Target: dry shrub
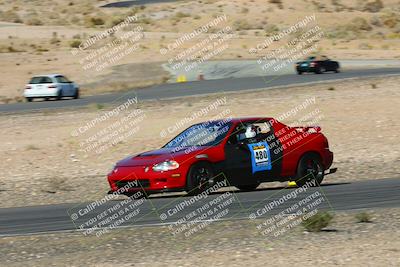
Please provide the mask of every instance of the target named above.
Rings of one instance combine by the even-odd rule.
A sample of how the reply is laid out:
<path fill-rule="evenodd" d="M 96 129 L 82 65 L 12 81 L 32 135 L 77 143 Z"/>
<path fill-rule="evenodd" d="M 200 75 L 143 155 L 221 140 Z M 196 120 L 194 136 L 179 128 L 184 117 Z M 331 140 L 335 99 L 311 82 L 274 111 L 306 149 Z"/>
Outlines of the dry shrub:
<path fill-rule="evenodd" d="M 309 232 L 319 232 L 321 231 L 330 224 L 334 216 L 327 212 L 319 212 L 307 219 L 302 222 L 303 227 Z"/>
<path fill-rule="evenodd" d="M 376 1 L 368 2 L 364 5 L 363 11 L 371 12 L 375 13 L 380 11 L 384 6 L 382 1 L 380 0 L 374 0 Z"/>
<path fill-rule="evenodd" d="M 18 14 L 15 12 L 11 10 L 7 10 L 9 11 L 1 12 L 0 15 L 0 20 L 3 21 L 17 23 L 22 23 L 22 21 Z"/>
<path fill-rule="evenodd" d="M 365 18 L 359 17 L 357 17 L 353 19 L 348 27 L 350 29 L 348 30 L 360 31 L 358 30 L 365 31 L 369 31 L 373 28 L 371 26 Z"/>

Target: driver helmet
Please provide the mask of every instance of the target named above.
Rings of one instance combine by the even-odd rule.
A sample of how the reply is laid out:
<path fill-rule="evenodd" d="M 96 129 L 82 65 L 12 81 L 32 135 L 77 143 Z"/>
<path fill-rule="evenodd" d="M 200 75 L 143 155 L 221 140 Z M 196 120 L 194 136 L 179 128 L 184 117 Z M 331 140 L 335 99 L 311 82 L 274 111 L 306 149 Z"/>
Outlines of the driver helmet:
<path fill-rule="evenodd" d="M 257 135 L 257 127 L 253 125 L 248 125 L 246 128 L 246 130 L 244 134 L 246 139 L 253 138 Z"/>

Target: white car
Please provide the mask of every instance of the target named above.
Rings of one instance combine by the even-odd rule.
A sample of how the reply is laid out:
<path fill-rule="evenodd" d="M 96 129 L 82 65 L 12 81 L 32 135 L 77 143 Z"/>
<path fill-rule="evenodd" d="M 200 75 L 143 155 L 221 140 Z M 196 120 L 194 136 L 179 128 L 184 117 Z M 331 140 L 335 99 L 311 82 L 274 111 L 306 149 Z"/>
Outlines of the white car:
<path fill-rule="evenodd" d="M 72 97 L 75 99 L 79 98 L 79 87 L 73 82 L 68 80 L 65 76 L 58 74 L 52 74 L 48 75 L 44 75 L 36 76 L 32 77 L 30 81 L 26 86 L 24 92 L 24 96 L 28 102 L 31 102 L 33 98 L 43 98 L 46 100 L 53 97 L 59 100 L 63 97 Z"/>

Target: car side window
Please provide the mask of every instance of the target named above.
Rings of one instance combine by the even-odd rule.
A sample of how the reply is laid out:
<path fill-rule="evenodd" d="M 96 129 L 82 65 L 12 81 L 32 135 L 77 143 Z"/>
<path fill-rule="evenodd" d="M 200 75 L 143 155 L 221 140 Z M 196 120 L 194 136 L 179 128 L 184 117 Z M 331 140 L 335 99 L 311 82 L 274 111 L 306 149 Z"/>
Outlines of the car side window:
<path fill-rule="evenodd" d="M 254 123 L 253 125 L 257 127 L 258 130 L 257 135 L 262 134 L 266 134 L 270 132 L 271 132 L 271 126 L 266 122 L 262 122 L 258 123 Z"/>
<path fill-rule="evenodd" d="M 241 130 L 243 131 L 241 132 L 238 128 L 237 126 L 236 128 L 233 132 L 229 137 L 227 143 L 227 144 L 232 145 L 234 145 L 238 143 L 238 137 L 240 136 L 238 135 L 245 131 Z"/>
<path fill-rule="evenodd" d="M 40 83 L 52 83 L 52 82 L 51 78 L 47 77 L 42 77 Z"/>
<path fill-rule="evenodd" d="M 273 131 L 271 125 L 267 122 L 259 122 L 261 123 L 256 123 L 255 126 L 259 129 L 257 133 L 256 139 L 260 142 L 261 141 L 269 140 L 271 139 L 270 135 L 273 135 Z"/>
<path fill-rule="evenodd" d="M 268 137 L 269 135 L 273 134 L 272 128 L 268 122 L 258 122 L 256 123 L 249 123 L 238 125 L 232 134 L 229 138 L 227 142 L 227 144 L 234 145 L 239 143 L 253 143 L 258 141 L 262 141 Z M 256 136 L 248 139 L 244 137 L 245 135 L 246 129 L 250 124 L 254 129 L 256 133 Z"/>
<path fill-rule="evenodd" d="M 69 83 L 69 81 L 66 77 L 62 76 L 56 76 L 56 79 L 58 83 Z"/>

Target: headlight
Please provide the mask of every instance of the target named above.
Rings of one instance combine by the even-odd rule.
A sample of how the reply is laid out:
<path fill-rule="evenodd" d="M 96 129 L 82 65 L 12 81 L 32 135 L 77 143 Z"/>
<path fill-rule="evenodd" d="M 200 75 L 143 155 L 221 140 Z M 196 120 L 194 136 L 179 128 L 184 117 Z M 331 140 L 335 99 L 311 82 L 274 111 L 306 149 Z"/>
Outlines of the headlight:
<path fill-rule="evenodd" d="M 168 160 L 154 165 L 152 169 L 157 172 L 165 171 L 174 170 L 178 168 L 179 168 L 179 164 L 176 161 L 172 160 Z"/>

